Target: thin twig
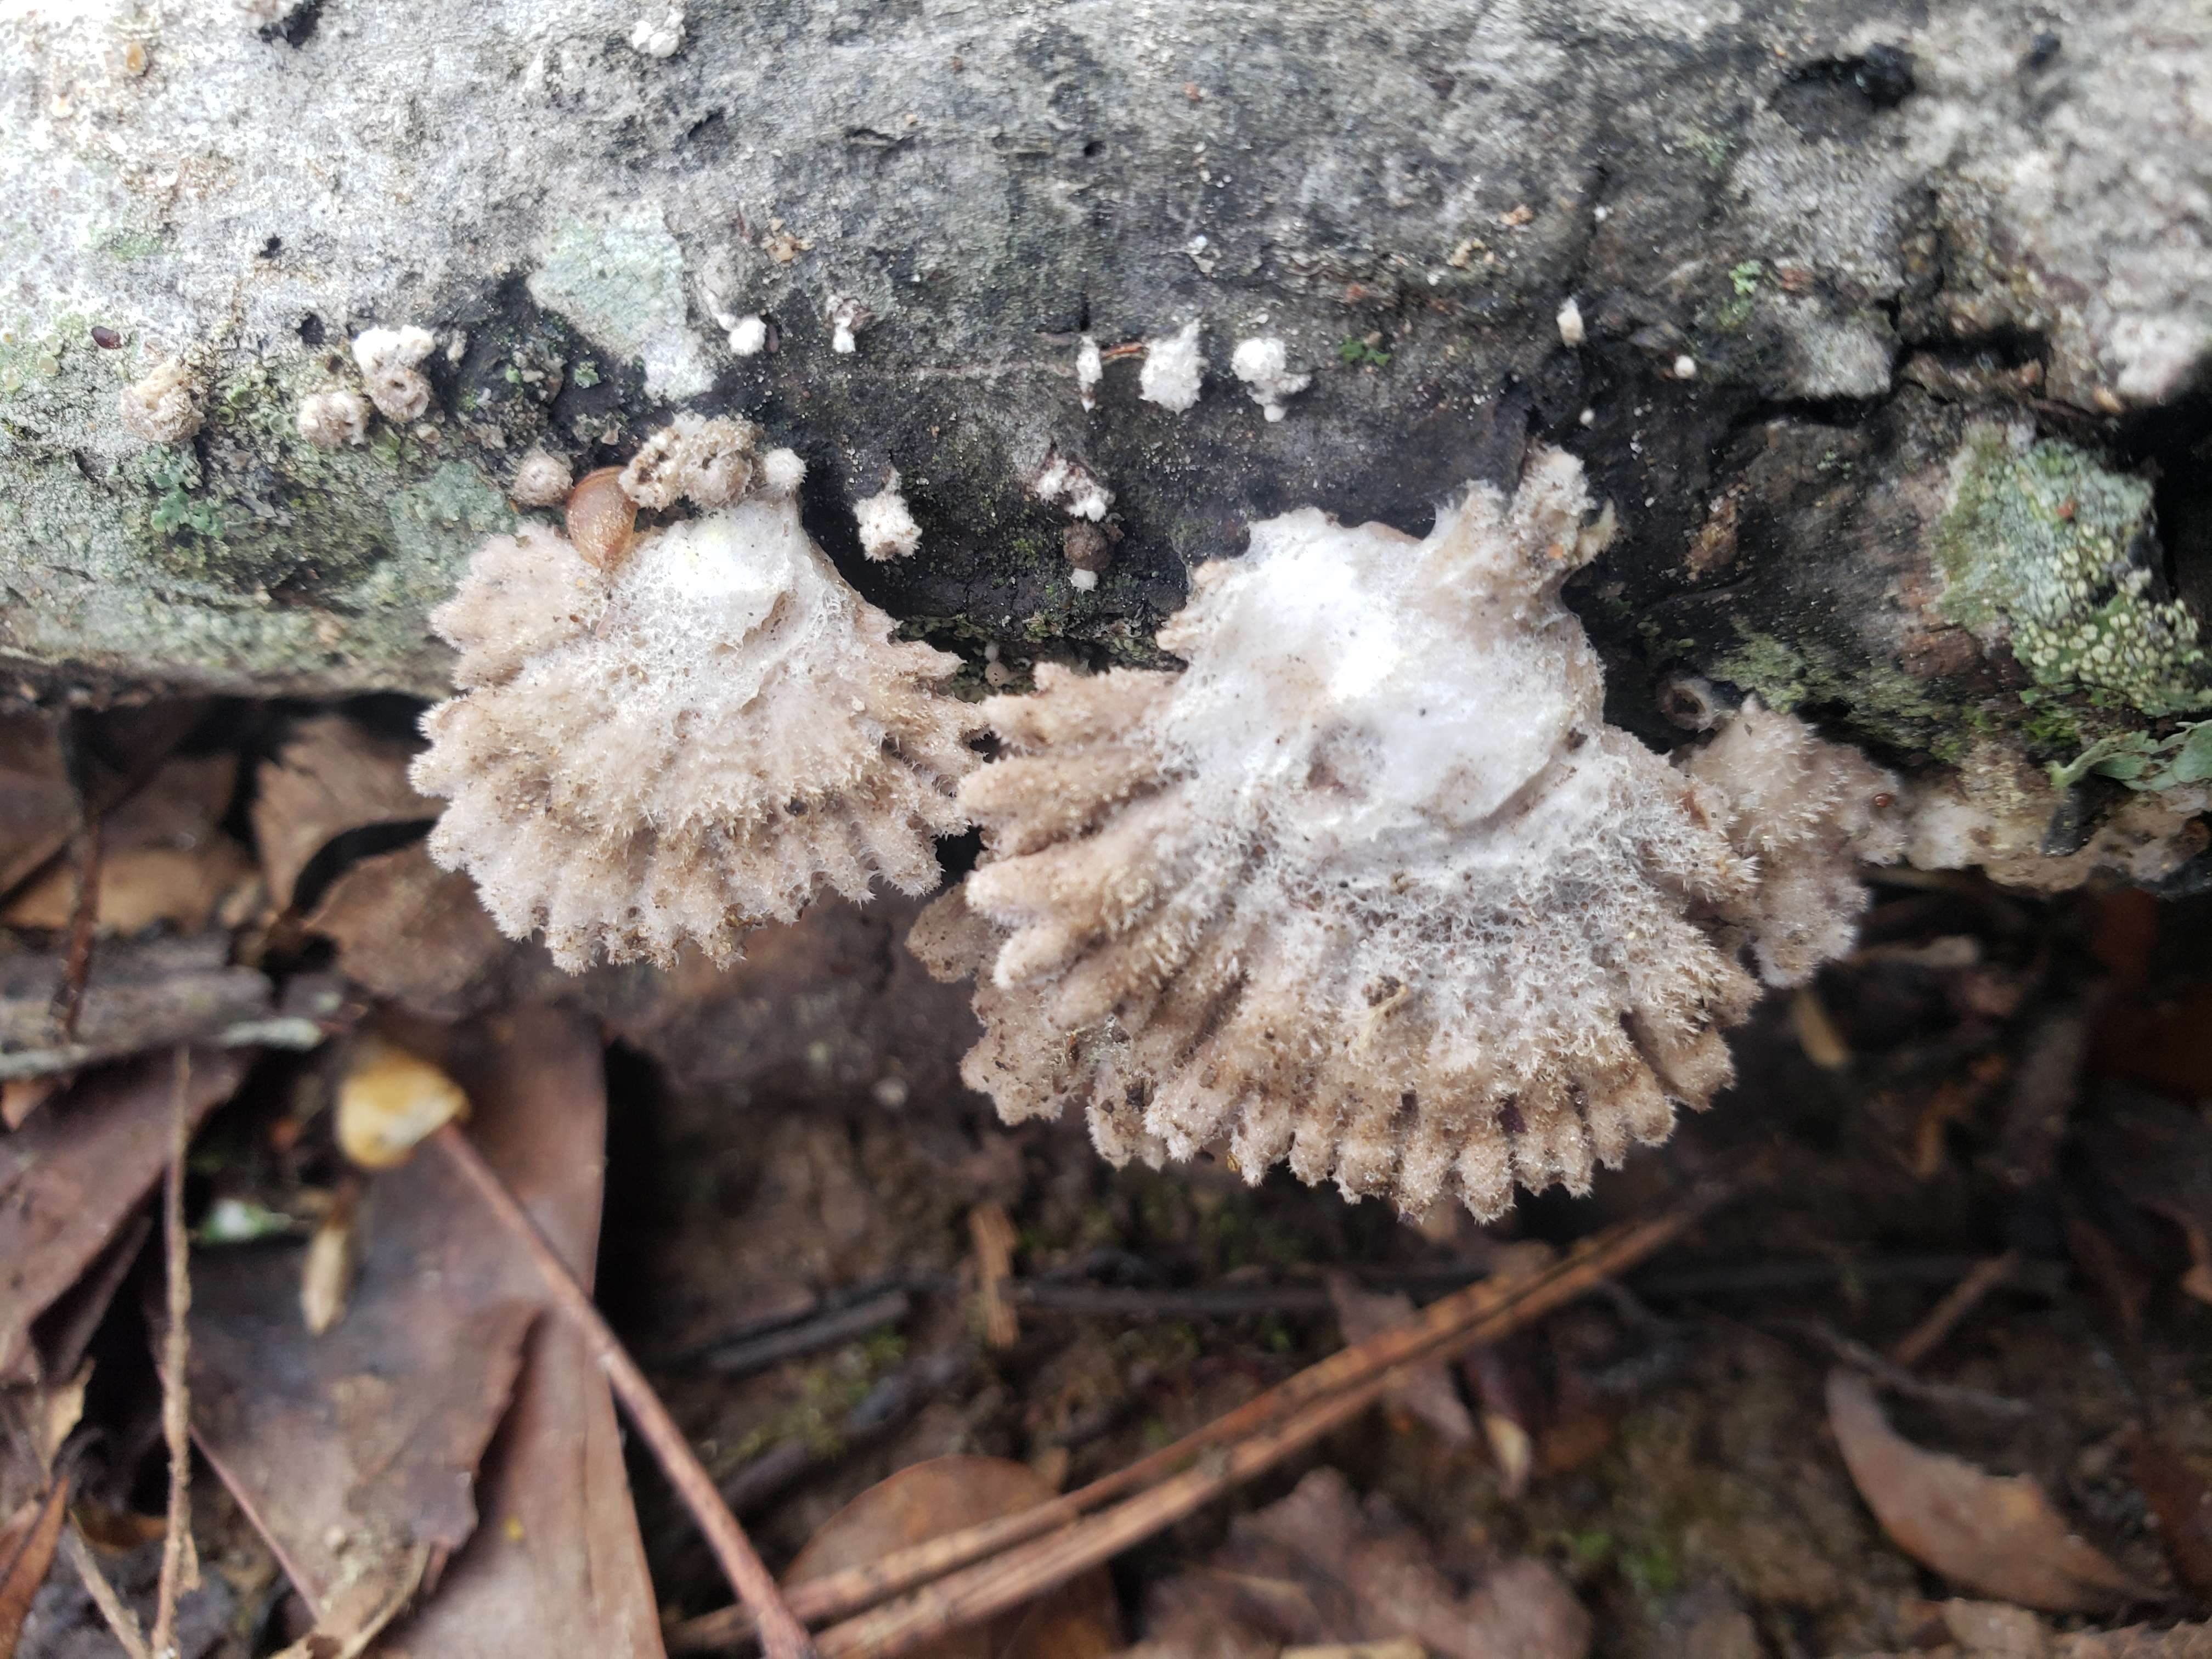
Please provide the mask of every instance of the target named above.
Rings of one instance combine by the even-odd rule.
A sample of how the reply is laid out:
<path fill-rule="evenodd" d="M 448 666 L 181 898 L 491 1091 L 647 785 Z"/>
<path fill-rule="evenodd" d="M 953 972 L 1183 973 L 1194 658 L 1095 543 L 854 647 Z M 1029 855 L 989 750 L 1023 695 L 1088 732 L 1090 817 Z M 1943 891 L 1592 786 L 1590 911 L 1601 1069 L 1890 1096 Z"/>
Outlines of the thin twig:
<path fill-rule="evenodd" d="M 672 1416 L 593 1304 L 523 1206 L 456 1126 L 449 1123 L 429 1138 L 531 1256 L 560 1312 L 584 1339 L 609 1380 L 613 1392 L 702 1532 L 726 1576 L 758 1627 L 768 1659 L 809 1659 L 814 1651 L 811 1643 Z"/>
<path fill-rule="evenodd" d="M 1913 1329 L 1893 1346 L 1890 1358 L 1898 1366 L 1908 1369 L 1917 1365 L 1945 1340 L 1959 1322 L 1992 1289 L 2008 1280 L 2021 1265 L 2021 1253 L 2016 1248 L 1976 1264 Z"/>
<path fill-rule="evenodd" d="M 2028 1401 L 1969 1387 L 1929 1382 L 1890 1361 L 1879 1352 L 1815 1320 L 1772 1321 L 1770 1329 L 1799 1335 L 1824 1348 L 1835 1358 L 1866 1371 L 1874 1382 L 1890 1391 L 1941 1409 L 1952 1409 L 2015 1419 L 2032 1414 L 2036 1408 Z"/>
<path fill-rule="evenodd" d="M 1461 1293 L 1465 1306 L 1452 1317 L 1433 1321 L 1434 1307 L 1384 1335 L 1421 1333 L 1413 1348 L 1363 1382 L 1321 1397 L 1121 1504 L 960 1571 L 823 1632 L 818 1643 L 824 1659 L 865 1654 L 872 1659 L 893 1659 L 952 1631 L 1017 1607 L 1180 1520 L 1224 1491 L 1266 1470 L 1354 1417 L 1421 1366 L 1501 1338 L 1588 1292 L 1600 1281 L 1650 1254 L 1705 1207 L 1695 1204 L 1655 1222 L 1613 1231 L 1553 1270 Z"/>
<path fill-rule="evenodd" d="M 88 980 L 97 919 L 102 858 L 100 817 L 87 805 L 82 805 L 82 821 L 77 839 L 76 883 L 67 936 L 63 970 L 55 994 L 51 1013 L 61 1045 L 74 1043 Z"/>
<path fill-rule="evenodd" d="M 170 1154 L 164 1185 L 164 1243 L 167 1316 L 162 1382 L 162 1419 L 170 1474 L 167 1530 L 163 1544 L 151 1644 L 155 1659 L 167 1659 L 173 1650 L 177 1607 L 180 1593 L 198 1580 L 198 1566 L 191 1528 L 190 1486 L 191 1457 L 189 1388 L 189 1316 L 191 1297 L 184 1201 L 184 1171 L 191 1128 L 190 1049 L 181 1044 L 175 1052 Z"/>
<path fill-rule="evenodd" d="M 902 1322 L 911 1310 L 911 1300 L 905 1291 L 896 1289 L 748 1339 L 726 1341 L 670 1363 L 673 1369 L 700 1369 L 733 1377 L 753 1374 L 789 1359 L 852 1341 L 881 1327 Z"/>
<path fill-rule="evenodd" d="M 67 1522 L 62 1546 L 83 1586 L 129 1659 L 151 1659 L 151 1655 L 135 1613 L 121 1599 L 100 1567 L 74 1516 Z"/>
<path fill-rule="evenodd" d="M 1717 1188 L 1661 1218 L 1617 1228 L 1585 1242 L 1557 1262 L 1530 1274 L 1484 1280 L 1431 1304 L 1410 1320 L 1322 1360 L 1175 1443 L 1074 1492 L 794 1587 L 788 1599 L 793 1612 L 811 1624 L 843 1618 L 1001 1551 L 1007 1551 L 1146 1486 L 1235 1466 L 1238 1480 L 1363 1408 L 1406 1369 L 1435 1361 L 1479 1340 L 1492 1340 L 1644 1259 L 1717 1204 L 1726 1194 Z M 752 1626 L 741 1608 L 729 1607 L 688 1621 L 670 1633 L 672 1651 L 697 1651 L 733 1645 L 747 1638 Z M 1263 1461 L 1251 1463 L 1251 1446 L 1274 1446 Z M 1189 1500 L 1194 1508 L 1220 1488 L 1208 1487 Z"/>

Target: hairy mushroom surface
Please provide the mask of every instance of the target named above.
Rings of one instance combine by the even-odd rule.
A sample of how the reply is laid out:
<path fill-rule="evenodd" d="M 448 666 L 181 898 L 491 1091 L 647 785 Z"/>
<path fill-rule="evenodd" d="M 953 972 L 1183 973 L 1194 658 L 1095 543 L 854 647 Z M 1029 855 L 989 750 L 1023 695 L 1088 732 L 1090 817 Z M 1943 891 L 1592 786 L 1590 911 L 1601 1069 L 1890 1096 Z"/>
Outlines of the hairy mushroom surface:
<path fill-rule="evenodd" d="M 939 881 L 933 837 L 965 827 L 953 787 L 975 761 L 962 738 L 969 710 L 934 690 L 959 659 L 924 645 L 893 641 L 891 618 L 858 598 L 804 532 L 793 495 L 749 498 L 699 518 L 638 535 L 602 570 L 548 526 L 532 524 L 483 544 L 454 598 L 433 615 L 433 626 L 459 650 L 456 696 L 423 717 L 431 745 L 414 763 L 416 787 L 450 800 L 428 843 L 440 865 L 472 873 L 487 910 L 510 937 L 542 930 L 555 960 L 573 971 L 598 956 L 667 961 L 687 938 L 720 959 L 760 921 L 791 919 L 822 888 L 865 899 L 875 877 L 914 893 Z"/>
<path fill-rule="evenodd" d="M 1158 636 L 1189 665 L 1183 672 L 1038 670 L 1036 693 L 984 702 L 1001 757 L 967 777 L 958 800 L 985 831 L 984 861 L 915 929 L 915 950 L 943 976 L 978 969 L 977 1012 L 987 1030 L 963 1072 L 1012 1121 L 1081 1105 L 1107 1158 L 1186 1158 L 1218 1140 L 1251 1180 L 1273 1164 L 1418 1212 L 1449 1195 L 1489 1217 L 1522 1186 L 1587 1188 L 1594 1165 L 1668 1134 L 1677 1103 L 1703 1108 L 1732 1073 L 1723 1029 L 1742 1019 L 1758 993 L 1741 952 L 1789 969 L 1846 939 L 1862 899 L 1849 871 L 1881 775 L 1789 721 L 1804 757 L 1847 756 L 1811 825 L 1778 829 L 1771 802 L 1748 810 L 1603 721 L 1601 665 L 1559 589 L 1606 539 L 1574 459 L 1540 450 L 1514 496 L 1477 484 L 1420 541 L 1378 525 L 1344 527 L 1311 507 L 1255 525 L 1247 556 L 1200 567 L 1188 603 Z M 1797 860 L 1797 902 L 1762 907 L 1761 829 Z M 1826 893 L 1832 915 L 1808 919 L 1804 902 Z M 1823 859 L 1844 876 L 1825 884 L 1808 873 Z"/>

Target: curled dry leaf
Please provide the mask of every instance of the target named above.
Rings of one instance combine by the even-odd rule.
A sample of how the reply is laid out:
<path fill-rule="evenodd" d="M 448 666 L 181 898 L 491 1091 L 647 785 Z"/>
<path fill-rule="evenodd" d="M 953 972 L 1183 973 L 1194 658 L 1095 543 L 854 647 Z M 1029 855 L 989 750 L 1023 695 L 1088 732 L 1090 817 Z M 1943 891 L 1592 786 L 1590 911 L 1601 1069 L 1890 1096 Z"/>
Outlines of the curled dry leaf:
<path fill-rule="evenodd" d="M 406 1161 L 422 1139 L 445 1124 L 468 1115 L 468 1097 L 450 1076 L 429 1061 L 379 1038 L 364 1038 L 351 1055 L 337 1094 L 337 1137 L 343 1152 L 358 1166 L 373 1170 L 391 1168 Z"/>
<path fill-rule="evenodd" d="M 343 1317 L 357 1261 L 358 1191 L 351 1182 L 341 1185 L 326 1212 L 309 1240 L 301 1267 L 300 1304 L 303 1321 L 311 1334 L 320 1336 Z"/>
<path fill-rule="evenodd" d="M 868 1489 L 829 1519 L 794 1559 L 785 1577 L 786 1589 L 849 1568 L 865 1566 L 896 1550 L 1032 1507 L 1054 1496 L 1053 1489 L 1027 1465 L 996 1458 L 953 1455 L 910 1466 Z M 1070 1581 L 1048 1595 L 977 1627 L 955 1632 L 914 1652 L 921 1659 L 1096 1659 L 1121 1647 L 1111 1582 L 1100 1568 Z"/>
<path fill-rule="evenodd" d="M 79 825 L 78 804 L 62 750 L 59 721 L 38 714 L 0 714 L 0 895 L 8 894 L 65 848 Z M 141 708 L 75 716 L 76 774 L 88 809 L 105 817 L 151 775 L 210 706 L 200 701 L 167 698 Z"/>
<path fill-rule="evenodd" d="M 264 763 L 258 772 L 252 820 L 271 900 L 282 909 L 293 902 L 298 881 L 316 855 L 339 835 L 373 825 L 400 825 L 435 820 L 440 805 L 416 794 L 408 781 L 408 767 L 418 745 L 370 731 L 342 715 L 328 714 L 301 721 L 274 758 Z"/>
<path fill-rule="evenodd" d="M 520 953 L 477 903 L 473 879 L 463 872 L 439 871 L 422 843 L 362 859 L 332 881 L 307 922 L 310 931 L 332 940 L 339 971 L 382 1000 L 430 1017 L 455 1018 L 484 1006 L 510 975 L 495 972 Z"/>
<path fill-rule="evenodd" d="M 1839 1368 L 1830 1372 L 1826 1390 L 1831 1425 L 1855 1485 L 1891 1540 L 1918 1561 L 1963 1586 L 2018 1605 L 2057 1613 L 2106 1609 L 2148 1593 L 2106 1556 L 2075 1534 L 2033 1478 L 1990 1476 L 1957 1458 L 1915 1446 L 1892 1430 L 1864 1377 Z"/>
<path fill-rule="evenodd" d="M 228 927 L 245 919 L 258 899 L 252 862 L 239 842 L 219 827 L 234 793 L 238 767 L 234 755 L 219 753 L 170 758 L 139 789 L 102 817 L 96 928 L 103 935 L 132 934 L 160 922 L 193 933 L 219 919 Z M 0 919 L 9 927 L 59 931 L 69 927 L 76 902 L 77 874 L 73 860 L 58 859 L 48 864 L 13 895 Z"/>

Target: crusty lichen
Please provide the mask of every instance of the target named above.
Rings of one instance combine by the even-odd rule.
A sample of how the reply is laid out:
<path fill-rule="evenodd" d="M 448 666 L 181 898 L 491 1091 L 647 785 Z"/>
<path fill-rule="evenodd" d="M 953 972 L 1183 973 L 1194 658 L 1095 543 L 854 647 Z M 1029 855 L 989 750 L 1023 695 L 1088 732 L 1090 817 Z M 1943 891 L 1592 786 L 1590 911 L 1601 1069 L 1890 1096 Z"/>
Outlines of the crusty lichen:
<path fill-rule="evenodd" d="M 1984 426 L 1972 431 L 1954 465 L 1954 501 L 1940 527 L 1936 553 L 1948 583 L 1939 604 L 1942 612 L 1989 644 L 2002 639 L 2042 685 L 2087 690 L 2096 702 L 2122 701 L 2153 716 L 2212 707 L 2212 664 L 2198 644 L 2198 622 L 2186 605 L 2165 592 L 2153 523 L 2151 488 L 2140 479 L 2113 472 L 2074 446 L 2053 439 L 2029 442 L 2026 434 Z"/>
<path fill-rule="evenodd" d="M 1852 858 L 1894 855 L 1889 779 L 1788 717 L 1756 709 L 1680 770 L 1604 720 L 1599 659 L 1559 592 L 1606 538 L 1571 457 L 1540 452 L 1513 497 L 1479 485 L 1422 542 L 1377 526 L 1343 527 L 1311 507 L 1255 525 L 1246 556 L 1200 567 L 1188 603 L 1158 636 L 1189 665 L 1182 673 L 1118 670 L 1091 677 L 1042 664 L 1036 694 L 985 702 L 1001 756 L 962 784 L 959 801 L 983 828 L 987 854 L 961 890 L 926 915 L 914 948 L 939 974 L 975 968 L 985 1036 L 963 1071 L 1012 1120 L 1081 1106 L 1106 1157 L 1187 1158 L 1218 1139 L 1253 1180 L 1273 1164 L 1418 1212 L 1443 1195 L 1494 1215 L 1520 1185 L 1586 1189 L 1594 1166 L 1668 1133 L 1677 1103 L 1703 1107 L 1731 1075 L 1723 1029 L 1741 1019 L 1757 993 L 1739 951 L 1772 983 L 1796 983 L 1848 941 L 1862 901 Z"/>

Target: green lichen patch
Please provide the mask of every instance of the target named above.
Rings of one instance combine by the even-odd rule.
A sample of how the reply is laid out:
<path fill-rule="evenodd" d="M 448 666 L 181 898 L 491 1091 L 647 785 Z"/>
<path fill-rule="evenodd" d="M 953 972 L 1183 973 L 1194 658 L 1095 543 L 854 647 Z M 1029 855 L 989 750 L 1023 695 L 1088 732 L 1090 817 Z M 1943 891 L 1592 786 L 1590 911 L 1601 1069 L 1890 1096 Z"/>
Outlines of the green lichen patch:
<path fill-rule="evenodd" d="M 1932 688 L 1889 661 L 1854 660 L 1837 647 L 1817 639 L 1787 639 L 1736 624 L 1736 643 L 1713 659 L 1716 675 L 1759 696 L 1767 706 L 1786 713 L 1805 704 L 1849 708 L 1843 724 L 1894 750 L 1926 752 L 1942 761 L 1954 762 L 1965 751 L 1961 727 L 1982 723 L 1960 707 L 1940 699 Z"/>
<path fill-rule="evenodd" d="M 2136 731 L 2103 738 L 2089 745 L 2069 764 L 2051 766 L 2053 784 L 2066 788 L 2093 774 L 2113 779 L 2136 791 L 2162 790 L 2212 781 L 2212 720 L 2188 724 L 2162 738 Z"/>
<path fill-rule="evenodd" d="M 2040 685 L 2086 691 L 2099 707 L 2123 702 L 2152 716 L 2212 708 L 2212 664 L 2198 644 L 2198 622 L 2185 604 L 2166 596 L 2159 570 L 2149 485 L 2110 471 L 2075 447 L 2050 439 L 2021 447 L 1993 428 L 1972 433 L 1955 465 L 1955 497 L 1939 529 L 1936 551 L 1949 585 L 1938 605 L 1943 614 L 1987 640 L 2002 636 Z"/>

